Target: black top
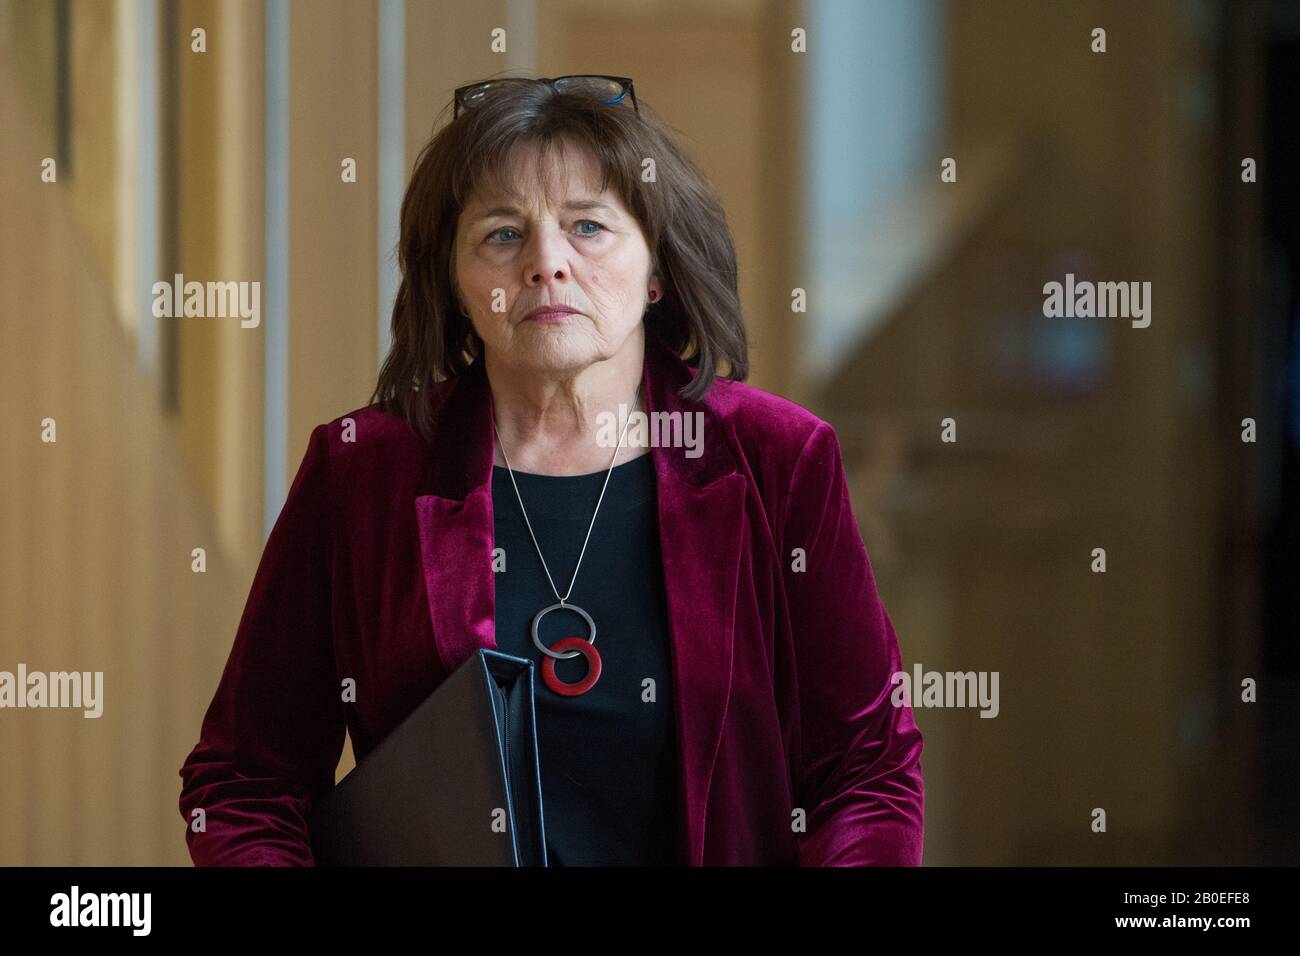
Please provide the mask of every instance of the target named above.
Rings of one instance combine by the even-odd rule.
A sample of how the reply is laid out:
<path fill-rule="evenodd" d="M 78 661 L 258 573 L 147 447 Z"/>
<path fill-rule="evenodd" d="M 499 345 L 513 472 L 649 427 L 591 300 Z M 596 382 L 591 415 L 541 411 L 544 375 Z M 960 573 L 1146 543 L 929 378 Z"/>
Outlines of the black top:
<path fill-rule="evenodd" d="M 587 693 L 570 697 L 553 693 L 542 679 L 543 654 L 532 642 L 530 625 L 537 612 L 557 601 L 523 519 L 509 472 L 497 465 L 492 473 L 495 546 L 505 551 L 495 555 L 496 643 L 499 651 L 535 661 L 536 715 L 549 865 L 652 865 L 676 863 L 678 784 L 671 665 L 652 452 L 614 467 L 569 600 L 591 614 L 597 629 L 595 647 L 602 659 L 602 675 Z M 515 483 L 559 595 L 566 595 L 607 472 L 575 476 L 549 476 L 514 472 Z M 548 647 L 565 636 L 590 637 L 584 619 L 562 608 L 544 616 L 538 633 Z M 565 683 L 578 682 L 588 671 L 584 657 L 556 661 L 556 676 Z"/>

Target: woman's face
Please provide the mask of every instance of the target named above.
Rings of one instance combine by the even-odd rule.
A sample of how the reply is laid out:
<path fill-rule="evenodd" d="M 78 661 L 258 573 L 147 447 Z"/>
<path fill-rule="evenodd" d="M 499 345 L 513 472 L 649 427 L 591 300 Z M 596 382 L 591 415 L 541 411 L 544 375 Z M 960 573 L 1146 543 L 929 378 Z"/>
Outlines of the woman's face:
<path fill-rule="evenodd" d="M 452 267 L 462 302 L 491 359 L 514 369 L 547 372 L 571 372 L 618 355 L 625 346 L 635 345 L 650 289 L 662 294 L 662 284 L 650 274 L 651 254 L 637 221 L 614 192 L 598 190 L 600 169 L 594 155 L 565 143 L 565 165 L 553 152 L 550 157 L 554 195 L 547 197 L 536 167 L 535 154 L 516 152 L 506 180 L 519 195 L 473 195 L 458 220 Z M 577 311 L 560 317 L 528 318 L 528 313 L 543 305 L 567 306 Z"/>

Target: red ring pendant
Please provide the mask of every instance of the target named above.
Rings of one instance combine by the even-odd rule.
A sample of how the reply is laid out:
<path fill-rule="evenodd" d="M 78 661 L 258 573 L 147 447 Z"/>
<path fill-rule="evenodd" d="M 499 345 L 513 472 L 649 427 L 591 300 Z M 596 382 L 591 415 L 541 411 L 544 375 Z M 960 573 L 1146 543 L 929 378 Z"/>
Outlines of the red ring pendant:
<path fill-rule="evenodd" d="M 592 643 L 578 637 L 564 637 L 549 647 L 553 650 L 558 651 L 577 650 L 586 658 L 588 666 L 587 674 L 579 681 L 572 683 L 566 683 L 560 680 L 556 673 L 556 659 L 546 654 L 542 663 L 542 675 L 546 686 L 556 694 L 571 697 L 581 695 L 594 686 L 601 674 L 602 665 L 600 656 Z"/>

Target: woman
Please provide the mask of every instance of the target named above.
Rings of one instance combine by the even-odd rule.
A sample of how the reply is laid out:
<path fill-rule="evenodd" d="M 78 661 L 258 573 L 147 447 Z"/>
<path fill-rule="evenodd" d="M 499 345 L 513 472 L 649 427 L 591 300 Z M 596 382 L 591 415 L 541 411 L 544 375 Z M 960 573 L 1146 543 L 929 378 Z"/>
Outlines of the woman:
<path fill-rule="evenodd" d="M 713 191 L 624 78 L 500 79 L 456 90 L 456 116 L 421 152 L 401 209 L 400 284 L 393 315 L 393 345 L 369 405 L 316 428 L 259 566 L 228 664 L 185 766 L 179 809 L 188 823 L 202 807 L 206 827 L 186 831 L 196 864 L 312 865 L 305 818 L 311 801 L 332 786 L 346 726 L 359 761 L 479 647 L 494 647 L 538 662 L 537 715 L 549 855 L 553 864 L 920 864 L 922 851 L 922 739 L 909 708 L 891 705 L 891 675 L 902 670 L 898 646 L 851 509 L 838 441 L 831 427 L 798 405 L 746 385 L 746 339 L 739 308 L 733 240 Z"/>

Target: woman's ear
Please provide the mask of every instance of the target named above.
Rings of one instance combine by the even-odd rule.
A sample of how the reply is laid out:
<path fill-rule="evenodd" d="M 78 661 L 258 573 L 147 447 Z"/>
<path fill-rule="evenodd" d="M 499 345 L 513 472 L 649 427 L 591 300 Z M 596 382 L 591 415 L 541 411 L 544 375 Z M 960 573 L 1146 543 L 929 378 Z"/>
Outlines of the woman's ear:
<path fill-rule="evenodd" d="M 661 300 L 664 294 L 662 280 L 656 275 L 652 275 L 648 288 L 648 298 L 650 302 L 657 302 Z"/>

